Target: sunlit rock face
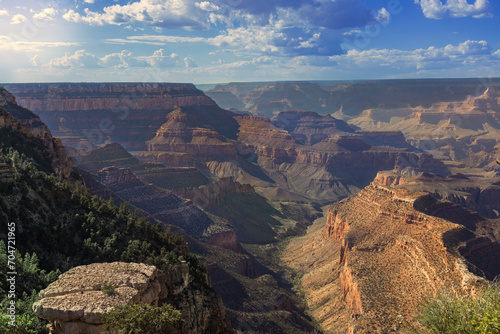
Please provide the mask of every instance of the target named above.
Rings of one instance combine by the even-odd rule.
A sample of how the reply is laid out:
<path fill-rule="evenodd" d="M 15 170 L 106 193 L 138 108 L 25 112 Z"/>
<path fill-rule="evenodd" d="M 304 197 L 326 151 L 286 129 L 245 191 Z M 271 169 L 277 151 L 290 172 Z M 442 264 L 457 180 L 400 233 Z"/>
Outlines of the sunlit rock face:
<path fill-rule="evenodd" d="M 453 203 L 438 201 L 427 193 L 405 189 L 406 178 L 392 175 L 379 175 L 376 180 L 357 194 L 333 205 L 327 210 L 325 219 L 312 226 L 306 236 L 298 238 L 295 243 L 289 245 L 283 257 L 290 265 L 305 272 L 302 281 L 307 301 L 313 315 L 327 331 L 346 333 L 391 333 L 416 325 L 414 316 L 422 302 L 439 291 L 445 290 L 460 293 L 472 293 L 486 281 L 481 270 L 491 270 L 490 261 L 478 261 L 479 255 L 488 250 L 498 255 L 498 249 L 494 249 L 495 239 L 474 236 L 470 229 L 486 231 L 484 218 Z M 483 268 L 472 273 L 470 268 Z"/>
<path fill-rule="evenodd" d="M 212 298 L 195 293 L 189 285 L 191 280 L 188 263 L 173 264 L 169 271 L 164 273 L 158 270 L 155 266 L 136 263 L 112 262 L 114 263 L 97 263 L 76 267 L 61 275 L 59 279 L 40 292 L 41 299 L 33 304 L 33 309 L 36 314 L 50 322 L 49 326 L 51 334 L 81 333 L 96 334 L 102 332 L 102 321 L 100 316 L 111 311 L 116 307 L 136 303 L 144 303 L 157 306 L 162 303 L 172 300 L 181 300 L 180 309 L 184 322 L 182 330 L 176 333 L 198 333 L 202 332 L 225 333 L 233 333 L 220 298 Z M 104 293 L 104 287 L 112 285 L 112 292 Z M 196 305 L 203 301 L 203 306 Z"/>

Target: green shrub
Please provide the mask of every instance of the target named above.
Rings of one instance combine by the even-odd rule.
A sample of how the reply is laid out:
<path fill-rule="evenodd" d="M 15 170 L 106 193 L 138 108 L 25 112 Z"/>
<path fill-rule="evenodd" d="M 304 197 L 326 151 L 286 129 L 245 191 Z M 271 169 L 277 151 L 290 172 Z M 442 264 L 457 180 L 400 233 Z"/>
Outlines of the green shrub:
<path fill-rule="evenodd" d="M 13 327 L 10 323 L 11 319 L 7 314 L 3 313 L 0 316 L 0 333 L 19 334 L 33 334 L 48 333 L 47 329 L 43 327 L 39 327 L 38 320 L 36 316 L 28 314 L 20 314 L 16 315 L 15 320 L 15 324 Z"/>
<path fill-rule="evenodd" d="M 137 304 L 126 305 L 117 307 L 110 312 L 101 316 L 103 323 L 104 333 L 148 334 L 167 333 L 179 328 L 183 322 L 180 311 L 176 310 L 170 305 L 166 304 L 162 306 L 158 307 L 142 303 Z"/>
<path fill-rule="evenodd" d="M 115 289 L 113 285 L 111 284 L 107 284 L 102 287 L 102 292 L 106 294 L 107 296 L 111 296 L 114 293 Z"/>
<path fill-rule="evenodd" d="M 458 296 L 447 294 L 440 294 L 424 306 L 419 317 L 419 322 L 426 327 L 429 333 L 444 334 L 495 334 L 500 333 L 500 284 L 494 284 L 489 287 L 479 292 L 476 297 L 462 296 Z"/>

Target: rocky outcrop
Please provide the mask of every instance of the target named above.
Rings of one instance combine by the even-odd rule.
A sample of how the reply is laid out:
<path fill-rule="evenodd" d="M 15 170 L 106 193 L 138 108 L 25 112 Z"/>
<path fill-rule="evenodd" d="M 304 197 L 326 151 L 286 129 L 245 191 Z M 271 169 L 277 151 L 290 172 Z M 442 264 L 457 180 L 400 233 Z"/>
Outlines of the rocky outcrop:
<path fill-rule="evenodd" d="M 434 156 L 446 161 L 451 165 L 458 165 L 464 167 L 484 167 L 493 163 L 498 156 L 500 147 L 500 96 L 496 88 L 485 88 L 484 93 L 478 96 L 471 96 L 451 102 L 438 102 L 426 107 L 384 108 L 365 110 L 358 117 L 351 119 L 349 123 L 360 128 L 365 131 L 401 131 L 412 145 L 421 149 L 432 152 Z"/>
<path fill-rule="evenodd" d="M 22 123 L 28 127 L 33 135 L 43 137 L 51 137 L 51 134 L 48 128 L 41 120 L 38 115 L 34 114 L 32 111 L 22 107 L 18 105 L 14 96 L 9 92 L 3 88 L 0 87 L 0 107 L 8 110 L 11 115 L 16 118 Z"/>
<path fill-rule="evenodd" d="M 42 170 L 48 173 L 54 173 L 62 178 L 69 178 L 72 170 L 73 165 L 71 160 L 66 153 L 59 139 L 51 136 L 50 132 L 46 131 L 43 132 L 43 137 L 38 134 L 36 129 L 45 128 L 45 125 L 35 126 L 35 133 L 32 132 L 29 126 L 35 124 L 35 122 L 27 122 L 28 126 L 13 116 L 9 110 L 20 108 L 11 102 L 4 106 L 10 109 L 8 110 L 0 107 L 0 129 L 4 138 L 5 144 L 23 153 L 29 149 L 31 158 L 35 159 Z M 4 91 L 0 90 L 0 96 L 10 96 Z M 31 118 L 32 113 L 23 109 Z M 37 119 L 34 115 L 30 120 Z"/>
<path fill-rule="evenodd" d="M 234 108 L 270 117 L 287 110 L 311 110 L 323 115 L 330 114 L 340 110 L 346 115 L 357 116 L 363 110 L 376 108 L 380 106 L 395 107 L 405 105 L 410 107 L 423 106 L 427 107 L 434 103 L 442 101 L 455 101 L 463 99 L 470 95 L 475 94 L 479 83 L 476 79 L 418 79 L 414 80 L 381 80 L 350 82 L 285 82 L 263 83 L 231 83 L 224 85 L 218 85 L 206 91 L 207 95 L 214 99 L 220 106 L 227 109 Z M 494 80 L 490 84 L 495 85 L 498 81 Z"/>
<path fill-rule="evenodd" d="M 238 265 L 238 269 L 237 272 L 241 275 L 245 276 L 249 278 L 256 278 L 260 276 L 255 268 L 251 259 L 252 258 L 243 258 Z"/>
<path fill-rule="evenodd" d="M 255 194 L 255 191 L 251 185 L 247 184 L 242 185 L 239 183 L 234 181 L 234 177 L 225 177 L 212 182 L 212 183 L 195 188 L 185 188 L 177 189 L 173 192 L 178 196 L 192 200 L 196 205 L 202 208 L 207 208 L 220 205 L 226 196 L 229 196 L 237 194 Z"/>
<path fill-rule="evenodd" d="M 113 262 L 115 263 L 96 263 L 89 265 L 76 267 L 61 275 L 57 281 L 51 284 L 44 290 L 40 292 L 41 299 L 33 305 L 34 312 L 39 316 L 50 321 L 50 334 L 84 333 L 96 334 L 101 332 L 103 323 L 100 317 L 119 306 L 141 302 L 157 306 L 177 298 L 189 289 L 190 277 L 188 265 L 184 263 L 173 265 L 169 271 L 164 273 L 153 266 L 135 263 Z M 180 310 L 185 323 L 181 333 L 201 333 L 210 330 L 214 333 L 231 333 L 230 325 L 225 314 L 223 307 L 220 302 L 214 305 L 203 305 L 214 318 L 205 318 L 188 307 L 181 306 Z M 104 286 L 111 286 L 110 292 L 104 293 Z M 187 302 L 196 302 L 192 300 Z"/>
<path fill-rule="evenodd" d="M 0 152 L 0 181 L 14 181 L 18 178 L 18 174 L 10 159 L 2 155 L 1 150 Z"/>
<path fill-rule="evenodd" d="M 216 246 L 236 252 L 240 253 L 244 251 L 238 239 L 237 235 L 235 231 L 225 231 L 218 233 L 212 234 L 206 241 L 207 244 Z"/>
<path fill-rule="evenodd" d="M 292 135 L 300 144 L 313 145 L 329 137 L 354 133 L 354 129 L 352 128 L 345 122 L 334 118 L 329 115 L 321 116 L 315 112 L 305 111 L 292 111 L 283 112 L 272 118 L 271 121 L 276 127 L 284 129 Z"/>
<path fill-rule="evenodd" d="M 86 150 L 90 150 L 110 142 L 118 142 L 128 149 L 145 150 L 146 146 L 145 142 L 153 138 L 157 130 L 165 121 L 165 116 L 177 107 L 192 109 L 200 114 L 207 113 L 225 113 L 209 98 L 191 84 L 126 83 L 111 83 L 107 84 L 91 83 L 55 83 L 53 84 L 13 84 L 8 86 L 21 105 L 37 112 L 55 136 L 60 137 L 65 145 Z M 228 122 L 222 117 L 215 121 L 218 129 L 228 129 L 232 122 Z"/>
<path fill-rule="evenodd" d="M 237 152 L 234 143 L 230 142 L 221 134 L 196 119 L 195 115 L 184 112 L 180 109 L 176 109 L 167 116 L 167 121 L 157 132 L 155 137 L 147 142 L 149 151 L 160 151 L 182 153 L 188 154 L 202 161 L 219 160 L 237 160 Z"/>
<path fill-rule="evenodd" d="M 430 200 L 427 194 L 392 185 L 396 179 L 380 177 L 359 193 L 331 206 L 326 214 L 326 223 L 317 222 L 306 236 L 299 238 L 295 244 L 289 246 L 284 256 L 288 263 L 306 273 L 302 279 L 307 301 L 313 315 L 327 332 L 364 333 L 384 333 L 397 332 L 409 326 L 419 326 L 414 321 L 414 314 L 425 299 L 444 289 L 458 293 L 470 293 L 486 282 L 484 278 L 477 276 L 467 268 L 474 268 L 457 251 L 457 245 L 470 239 L 462 222 L 475 220 L 467 216 L 461 207 Z"/>
<path fill-rule="evenodd" d="M 145 183 L 140 180 L 128 169 L 112 167 L 107 167 L 97 173 L 97 179 L 112 191 L 119 198 L 143 210 L 148 213 L 147 218 L 153 218 L 165 224 L 173 225 L 184 230 L 190 235 L 194 237 L 199 238 L 207 234 L 209 229 L 213 229 L 217 230 L 216 225 L 206 214 L 190 201 L 180 198 L 171 192 Z"/>

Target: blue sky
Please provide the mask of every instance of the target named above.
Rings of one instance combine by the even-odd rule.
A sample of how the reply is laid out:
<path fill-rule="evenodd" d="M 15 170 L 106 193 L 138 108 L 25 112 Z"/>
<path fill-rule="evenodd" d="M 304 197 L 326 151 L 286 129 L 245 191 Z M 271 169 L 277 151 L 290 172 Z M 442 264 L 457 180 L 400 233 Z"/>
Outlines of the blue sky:
<path fill-rule="evenodd" d="M 90 0 L 32 1 L 0 0 L 0 82 L 113 81 L 148 81 L 210 83 L 236 81 L 329 80 L 452 77 L 483 77 L 500 76 L 500 4 L 491 0 L 213 0 Z"/>

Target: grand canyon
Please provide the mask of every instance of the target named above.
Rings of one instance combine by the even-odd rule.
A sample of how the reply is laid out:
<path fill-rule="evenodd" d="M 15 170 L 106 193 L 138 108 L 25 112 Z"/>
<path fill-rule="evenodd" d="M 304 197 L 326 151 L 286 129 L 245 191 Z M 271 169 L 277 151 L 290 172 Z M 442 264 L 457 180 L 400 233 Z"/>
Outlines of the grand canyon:
<path fill-rule="evenodd" d="M 2 152 L 0 165 L 1 215 L 3 222 L 16 222 L 20 262 L 40 268 L 23 271 L 23 291 L 36 295 L 23 311 L 54 333 L 99 333 L 103 327 L 102 316 L 117 307 L 129 304 L 173 305 L 183 321 L 172 333 L 398 333 L 424 332 L 419 315 L 425 302 L 443 292 L 472 297 L 500 276 L 500 168 L 499 160 L 500 92 L 494 85 L 484 87 L 472 79 L 400 81 L 233 83 L 208 86 L 170 83 L 45 83 L 4 84 L 0 91 L 0 123 Z M 3 226 L 0 235 L 5 241 L 9 231 Z M 106 286 L 114 287 L 110 294 L 103 293 Z"/>

